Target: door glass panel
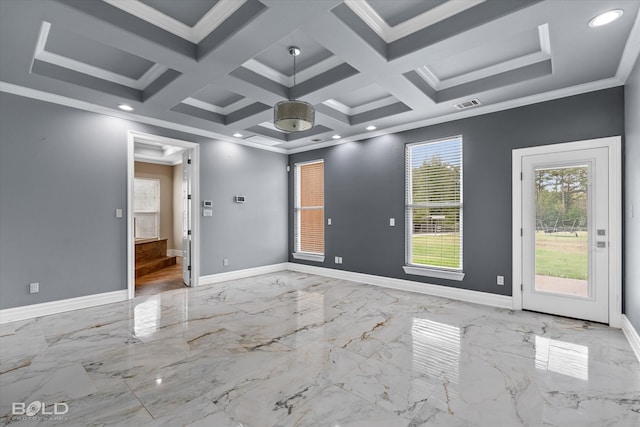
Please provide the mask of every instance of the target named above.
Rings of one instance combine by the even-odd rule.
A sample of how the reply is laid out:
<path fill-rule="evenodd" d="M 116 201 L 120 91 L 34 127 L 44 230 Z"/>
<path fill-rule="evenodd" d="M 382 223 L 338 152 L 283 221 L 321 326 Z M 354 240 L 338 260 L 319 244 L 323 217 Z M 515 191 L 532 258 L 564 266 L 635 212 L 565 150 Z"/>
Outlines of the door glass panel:
<path fill-rule="evenodd" d="M 535 168 L 536 217 L 535 248 L 535 291 L 589 298 L 590 294 L 588 283 L 588 274 L 589 270 L 588 231 L 589 193 L 588 189 L 589 165 L 577 165 L 569 167 L 547 168 Z"/>

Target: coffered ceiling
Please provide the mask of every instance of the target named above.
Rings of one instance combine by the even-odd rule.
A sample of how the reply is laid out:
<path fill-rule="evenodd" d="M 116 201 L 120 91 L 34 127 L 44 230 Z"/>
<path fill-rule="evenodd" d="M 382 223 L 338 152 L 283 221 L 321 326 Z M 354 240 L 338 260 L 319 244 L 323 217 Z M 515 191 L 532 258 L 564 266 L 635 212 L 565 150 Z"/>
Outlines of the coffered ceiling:
<path fill-rule="evenodd" d="M 640 51 L 639 0 L 0 0 L 0 90 L 276 151 L 295 152 L 570 95 L 624 84 Z M 297 61 L 295 96 L 316 106 L 316 126 L 308 132 L 283 133 L 273 126 L 273 104 L 293 95 L 293 63 L 287 47 L 298 46 L 302 52 Z M 622 18 L 606 27 L 590 28 L 588 22 L 599 13 L 612 9 L 623 9 Z M 128 114 L 117 109 L 123 103 L 135 108 Z"/>

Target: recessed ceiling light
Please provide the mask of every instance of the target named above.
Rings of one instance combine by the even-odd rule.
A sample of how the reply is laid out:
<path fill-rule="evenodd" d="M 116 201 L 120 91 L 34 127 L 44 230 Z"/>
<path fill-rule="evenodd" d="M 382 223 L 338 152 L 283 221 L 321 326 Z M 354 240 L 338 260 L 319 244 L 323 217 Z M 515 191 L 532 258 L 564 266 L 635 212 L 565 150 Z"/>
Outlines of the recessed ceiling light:
<path fill-rule="evenodd" d="M 623 10 L 619 9 L 615 9 L 599 14 L 589 21 L 589 27 L 598 27 L 606 25 L 616 20 L 622 16 Z"/>
<path fill-rule="evenodd" d="M 367 125 L 366 130 L 371 131 L 376 130 L 377 128 L 376 126 L 372 125 L 369 126 L 368 127 Z"/>
<path fill-rule="evenodd" d="M 233 136 L 237 138 L 241 138 L 243 135 L 240 133 L 234 133 Z"/>
<path fill-rule="evenodd" d="M 341 137 L 340 135 L 336 134 L 337 135 L 333 135 L 332 138 L 333 139 L 340 139 Z"/>
<path fill-rule="evenodd" d="M 119 104 L 118 107 L 119 108 L 122 110 L 127 111 L 132 111 L 135 109 L 129 105 L 125 104 Z"/>

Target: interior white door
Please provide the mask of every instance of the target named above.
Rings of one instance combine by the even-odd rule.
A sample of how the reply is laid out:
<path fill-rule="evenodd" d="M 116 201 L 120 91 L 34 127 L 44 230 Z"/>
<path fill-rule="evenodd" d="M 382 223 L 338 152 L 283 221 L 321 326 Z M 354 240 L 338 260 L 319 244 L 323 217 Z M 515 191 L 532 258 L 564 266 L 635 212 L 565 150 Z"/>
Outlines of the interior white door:
<path fill-rule="evenodd" d="M 608 147 L 522 156 L 522 307 L 526 309 L 599 322 L 609 323 L 609 178 Z"/>
<path fill-rule="evenodd" d="M 192 175 L 192 156 L 193 149 L 185 149 L 182 156 L 183 176 L 182 196 L 183 202 L 183 262 L 182 266 L 183 278 L 184 283 L 188 286 L 192 286 L 192 265 L 191 261 L 192 247 L 192 183 L 191 179 Z"/>

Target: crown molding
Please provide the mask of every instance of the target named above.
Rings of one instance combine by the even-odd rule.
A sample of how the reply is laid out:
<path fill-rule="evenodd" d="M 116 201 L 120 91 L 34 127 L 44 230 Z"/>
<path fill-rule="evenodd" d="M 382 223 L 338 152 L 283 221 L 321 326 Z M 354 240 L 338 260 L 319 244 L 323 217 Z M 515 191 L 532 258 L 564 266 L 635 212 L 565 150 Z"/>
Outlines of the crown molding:
<path fill-rule="evenodd" d="M 247 0 L 221 0 L 217 3 L 192 27 L 185 24 L 137 0 L 102 0 L 105 2 L 164 30 L 195 44 L 199 43 L 243 5 Z"/>
<path fill-rule="evenodd" d="M 625 46 L 616 74 L 617 78 L 624 83 L 627 81 L 633 69 L 635 64 L 640 56 L 640 10 L 636 16 L 636 17 Z"/>
<path fill-rule="evenodd" d="M 392 27 L 365 1 L 359 0 L 345 0 L 345 4 L 355 13 L 375 32 L 387 43 L 393 42 L 446 19 L 478 5 L 486 0 L 448 1 L 423 13 Z"/>
<path fill-rule="evenodd" d="M 148 124 L 174 130 L 221 141 L 224 141 L 259 149 L 284 154 L 289 154 L 286 149 L 262 145 L 239 139 L 230 138 L 224 135 L 189 126 L 183 125 L 168 121 L 125 112 L 118 110 L 67 97 L 9 83 L 0 81 L 0 92 L 3 92 L 52 103 L 115 117 L 136 122 Z"/>

